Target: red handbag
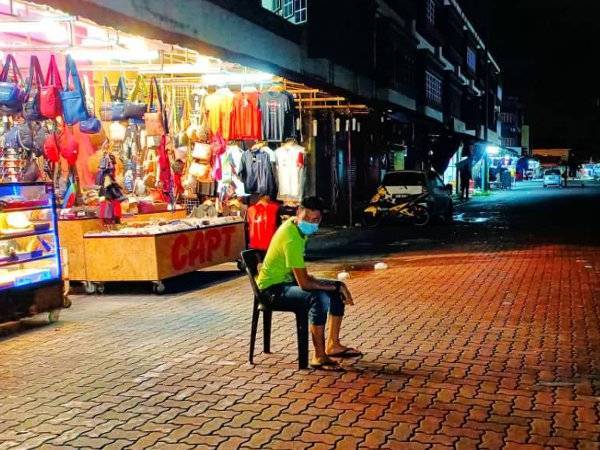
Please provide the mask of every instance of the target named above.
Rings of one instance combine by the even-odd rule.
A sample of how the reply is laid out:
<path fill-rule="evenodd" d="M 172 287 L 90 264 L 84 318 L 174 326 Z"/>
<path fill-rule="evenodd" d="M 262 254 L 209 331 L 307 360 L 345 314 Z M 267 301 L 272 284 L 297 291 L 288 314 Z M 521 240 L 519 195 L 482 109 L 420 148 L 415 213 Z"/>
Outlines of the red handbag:
<path fill-rule="evenodd" d="M 59 93 L 63 90 L 63 86 L 57 64 L 54 55 L 51 55 L 48 70 L 44 84 L 41 89 L 40 94 L 40 111 L 42 115 L 48 118 L 54 119 L 62 114 L 62 104 Z"/>
<path fill-rule="evenodd" d="M 77 160 L 79 152 L 79 145 L 70 130 L 65 124 L 63 133 L 60 140 L 60 153 L 63 158 L 68 162 L 69 166 L 74 166 Z"/>
<path fill-rule="evenodd" d="M 52 163 L 57 163 L 60 157 L 58 141 L 56 133 L 50 133 L 46 138 L 43 145 L 43 149 L 44 155 L 47 160 Z"/>

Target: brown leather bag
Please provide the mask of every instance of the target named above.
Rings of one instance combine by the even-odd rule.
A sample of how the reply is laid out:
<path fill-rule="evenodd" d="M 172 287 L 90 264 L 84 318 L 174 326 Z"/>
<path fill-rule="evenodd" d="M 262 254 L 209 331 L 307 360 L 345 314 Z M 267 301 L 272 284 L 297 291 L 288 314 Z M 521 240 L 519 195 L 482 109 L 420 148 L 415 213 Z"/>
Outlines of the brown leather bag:
<path fill-rule="evenodd" d="M 153 76 L 150 87 L 150 100 L 148 104 L 147 112 L 144 115 L 145 128 L 147 136 L 161 136 L 168 133 L 166 122 L 166 113 L 163 106 L 162 97 L 158 83 L 155 77 Z M 151 111 L 153 104 L 155 88 L 158 99 L 158 107 L 155 112 Z"/>

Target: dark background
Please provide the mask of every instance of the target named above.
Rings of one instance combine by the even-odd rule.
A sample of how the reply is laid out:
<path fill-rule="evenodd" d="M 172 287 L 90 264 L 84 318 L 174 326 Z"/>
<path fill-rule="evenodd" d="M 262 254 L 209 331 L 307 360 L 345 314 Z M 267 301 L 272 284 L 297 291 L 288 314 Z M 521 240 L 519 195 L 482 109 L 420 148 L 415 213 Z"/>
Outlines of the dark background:
<path fill-rule="evenodd" d="M 491 51 L 503 70 L 504 95 L 518 95 L 525 102 L 527 122 L 531 125 L 532 147 L 572 147 L 579 159 L 588 159 L 593 155 L 600 158 L 600 72 L 597 68 L 600 57 L 600 0 L 459 0 L 459 4 L 480 32 L 485 42 L 488 30 Z"/>

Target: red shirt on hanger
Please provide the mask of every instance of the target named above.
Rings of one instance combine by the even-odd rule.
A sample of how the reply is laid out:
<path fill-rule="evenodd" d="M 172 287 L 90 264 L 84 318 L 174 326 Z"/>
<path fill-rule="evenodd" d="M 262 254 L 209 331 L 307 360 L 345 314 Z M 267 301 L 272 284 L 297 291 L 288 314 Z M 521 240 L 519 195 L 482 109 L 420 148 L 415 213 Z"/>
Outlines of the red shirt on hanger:
<path fill-rule="evenodd" d="M 245 140 L 257 140 L 261 139 L 262 133 L 261 112 L 259 108 L 259 101 L 260 93 L 258 92 L 238 92 L 234 95 L 233 104 L 233 108 L 231 116 L 230 139 Z"/>
<path fill-rule="evenodd" d="M 249 226 L 249 248 L 266 251 L 277 228 L 277 218 L 280 206 L 277 202 L 259 202 L 248 208 L 247 214 L 247 218 Z"/>

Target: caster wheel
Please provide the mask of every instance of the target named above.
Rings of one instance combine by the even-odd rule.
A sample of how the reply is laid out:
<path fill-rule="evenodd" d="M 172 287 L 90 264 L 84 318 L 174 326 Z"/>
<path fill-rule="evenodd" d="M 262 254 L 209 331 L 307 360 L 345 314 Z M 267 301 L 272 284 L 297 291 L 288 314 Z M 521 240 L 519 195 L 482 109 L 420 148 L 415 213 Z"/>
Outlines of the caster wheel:
<path fill-rule="evenodd" d="M 237 263 L 237 267 L 239 271 L 244 272 L 246 271 L 246 267 L 242 260 L 238 260 Z"/>
<path fill-rule="evenodd" d="M 83 284 L 86 294 L 91 295 L 95 293 L 96 291 L 96 287 L 94 283 L 85 281 L 84 280 Z"/>
<path fill-rule="evenodd" d="M 153 282 L 153 286 L 152 287 L 153 293 L 158 294 L 156 295 L 161 295 L 166 291 L 166 287 L 165 286 L 162 282 L 158 281 L 159 282 Z"/>
<path fill-rule="evenodd" d="M 94 286 L 96 286 L 96 292 L 101 295 L 105 293 L 105 285 L 102 283 L 98 283 Z"/>
<path fill-rule="evenodd" d="M 50 323 L 54 323 L 58 321 L 60 316 L 60 309 L 57 309 L 49 311 L 48 316 L 48 322 Z"/>

